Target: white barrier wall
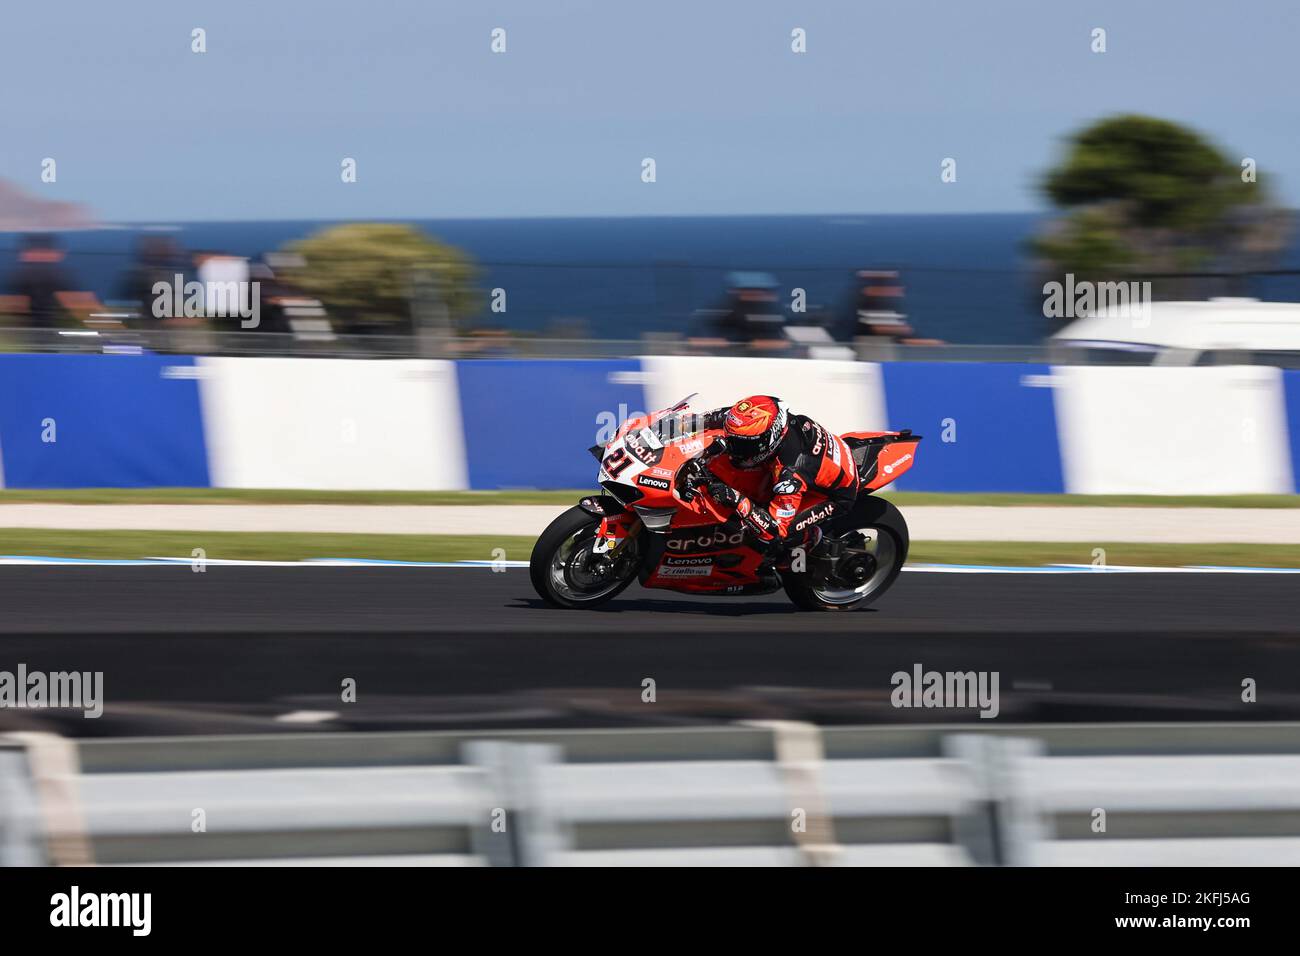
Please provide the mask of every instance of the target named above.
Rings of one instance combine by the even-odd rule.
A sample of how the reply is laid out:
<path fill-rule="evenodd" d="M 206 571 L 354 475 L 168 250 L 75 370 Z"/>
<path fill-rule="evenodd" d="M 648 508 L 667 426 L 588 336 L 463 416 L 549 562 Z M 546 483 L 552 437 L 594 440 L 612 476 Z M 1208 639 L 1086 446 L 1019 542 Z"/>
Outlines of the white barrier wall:
<path fill-rule="evenodd" d="M 9 487 L 237 487 L 422 490 L 475 488 L 589 487 L 595 467 L 585 450 L 609 416 L 663 407 L 694 391 L 696 409 L 725 406 L 750 393 L 775 394 L 836 431 L 879 430 L 894 422 L 929 435 L 907 490 L 1178 494 L 1293 493 L 1300 464 L 1300 372 L 1266 367 L 1056 367 L 1011 363 L 871 363 L 757 358 L 671 357 L 550 362 L 519 360 L 436 361 L 19 354 L 0 357 L 0 473 Z M 49 417 L 59 422 L 59 442 L 45 442 L 31 423 Z M 962 424 L 946 443 L 943 422 L 951 416 Z"/>
<path fill-rule="evenodd" d="M 200 358 L 200 394 L 212 482 L 216 487 L 411 490 L 461 489 L 468 486 L 455 363 L 425 360 L 343 360 L 276 358 Z"/>
<path fill-rule="evenodd" d="M 1188 494 L 1291 493 L 1293 489 L 1281 371 L 1270 367 L 1217 367 L 1177 368 L 1072 366 L 1053 369 L 1057 423 L 1067 492 L 1087 494 Z"/>
<path fill-rule="evenodd" d="M 647 400 L 651 410 L 664 407 L 697 390 L 700 396 L 692 401 L 692 408 L 702 411 L 731 404 L 751 394 L 771 394 L 783 399 L 794 412 L 811 417 L 836 432 L 885 429 L 887 420 L 884 389 L 878 364 L 849 361 L 811 361 L 807 360 L 698 357 L 648 357 L 642 359 Z"/>

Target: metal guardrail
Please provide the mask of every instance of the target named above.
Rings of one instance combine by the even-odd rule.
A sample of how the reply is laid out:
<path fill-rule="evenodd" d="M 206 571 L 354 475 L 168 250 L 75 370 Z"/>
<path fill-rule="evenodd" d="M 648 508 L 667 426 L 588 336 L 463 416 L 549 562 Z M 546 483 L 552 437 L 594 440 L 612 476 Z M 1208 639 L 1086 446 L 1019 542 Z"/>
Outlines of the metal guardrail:
<path fill-rule="evenodd" d="M 1300 724 L 1037 725 L 834 728 L 781 722 L 740 726 L 649 730 L 299 735 L 71 740 L 45 734 L 15 735 L 0 742 L 0 863 L 172 863 L 533 865 L 778 864 L 921 865 L 1016 864 L 1044 865 L 1300 864 Z"/>
<path fill-rule="evenodd" d="M 406 334 L 330 335 L 326 337 L 278 332 L 201 329 L 168 330 L 0 329 L 0 351 L 88 354 L 126 354 L 143 353 L 228 356 L 271 356 L 380 359 L 411 358 L 471 359 L 482 358 L 587 359 L 682 355 L 855 360 L 873 362 L 1010 362 L 1061 365 L 1266 365 L 1300 369 L 1300 353 L 1254 353 L 1232 350 L 1193 352 L 1101 349 L 1056 342 L 1024 345 L 992 344 L 901 345 L 887 340 L 864 338 L 851 343 L 810 344 L 780 339 L 749 344 L 694 341 L 677 335 L 649 334 L 640 339 L 580 339 L 522 335 L 417 336 Z"/>

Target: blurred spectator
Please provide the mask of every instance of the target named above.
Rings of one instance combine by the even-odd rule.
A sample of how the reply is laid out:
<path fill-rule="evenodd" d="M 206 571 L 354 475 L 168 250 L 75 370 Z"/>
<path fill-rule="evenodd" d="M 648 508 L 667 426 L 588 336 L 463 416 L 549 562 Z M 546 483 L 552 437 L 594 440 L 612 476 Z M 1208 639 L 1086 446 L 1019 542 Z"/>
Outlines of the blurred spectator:
<path fill-rule="evenodd" d="M 257 294 L 260 304 L 259 324 L 250 331 L 284 334 L 292 334 L 293 330 L 290 324 L 286 307 L 292 302 L 295 293 L 288 283 L 279 278 L 270 266 L 264 263 L 255 263 L 249 266 L 250 281 L 257 283 Z"/>
<path fill-rule="evenodd" d="M 65 316 L 70 316 L 77 322 L 94 324 L 91 317 L 104 308 L 93 292 L 75 291 L 76 281 L 64 264 L 65 254 L 53 235 L 30 234 L 22 237 L 17 268 L 10 274 L 2 306 L 5 313 L 16 317 L 19 326 L 32 330 L 24 344 L 34 349 L 49 348 L 58 344 L 53 330 L 64 324 Z M 116 320 L 100 319 L 96 321 L 106 326 L 116 324 Z"/>
<path fill-rule="evenodd" d="M 733 272 L 728 275 L 727 301 L 718 323 L 718 330 L 727 340 L 751 343 L 760 340 L 781 339 L 785 316 L 778 302 L 778 283 L 770 274 L 759 272 Z"/>
<path fill-rule="evenodd" d="M 26 299 L 26 327 L 48 329 L 56 327 L 62 318 L 63 308 L 58 294 L 73 290 L 75 283 L 64 264 L 65 255 L 53 236 L 30 234 L 23 237 L 18 258 L 18 266 L 10 275 L 7 292 Z"/>
<path fill-rule="evenodd" d="M 321 346 L 338 340 L 330 318 L 319 299 L 306 294 L 293 279 L 294 273 L 300 274 L 306 263 L 300 254 L 292 252 L 271 252 L 263 255 L 263 262 L 251 267 L 252 280 L 260 283 L 259 291 L 262 313 L 261 330 L 292 336 L 297 345 Z"/>
<path fill-rule="evenodd" d="M 155 283 L 166 282 L 170 288 L 175 281 L 175 275 L 185 273 L 185 264 L 182 252 L 171 237 L 158 235 L 144 235 L 137 241 L 135 252 L 135 261 L 124 277 L 119 287 L 119 296 L 136 304 L 137 316 L 133 323 L 136 328 L 148 330 L 162 328 L 162 319 L 154 314 L 154 303 L 157 297 L 154 291 Z"/>
<path fill-rule="evenodd" d="M 205 313 L 209 320 L 216 319 L 218 326 L 223 332 L 240 329 L 239 319 L 251 309 L 250 265 L 247 259 L 241 256 L 211 252 L 203 252 L 195 255 L 194 259 L 198 280 L 203 284 L 205 292 Z"/>
<path fill-rule="evenodd" d="M 856 273 L 857 285 L 856 317 L 855 336 L 885 336 L 897 341 L 911 335 L 913 331 L 902 311 L 905 290 L 899 273 L 894 270 L 861 270 Z"/>
<path fill-rule="evenodd" d="M 905 288 L 898 270 L 859 270 L 856 274 L 856 297 L 853 320 L 852 338 L 887 339 L 898 344 L 919 345 L 942 344 L 939 340 L 918 337 L 907 319 L 904 309 Z"/>
<path fill-rule="evenodd" d="M 698 345 L 744 344 L 757 349 L 786 349 L 790 344 L 784 334 L 785 316 L 778 299 L 778 283 L 770 274 L 759 272 L 734 272 L 727 275 L 727 290 L 721 308 L 704 311 L 697 316 L 706 327 L 691 337 L 692 343 Z"/>

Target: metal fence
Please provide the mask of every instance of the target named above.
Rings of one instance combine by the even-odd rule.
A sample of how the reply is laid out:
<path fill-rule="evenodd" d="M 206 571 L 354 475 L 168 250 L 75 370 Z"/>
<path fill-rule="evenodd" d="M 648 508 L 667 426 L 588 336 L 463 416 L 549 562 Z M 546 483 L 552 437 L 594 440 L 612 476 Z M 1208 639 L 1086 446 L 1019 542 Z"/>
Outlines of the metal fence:
<path fill-rule="evenodd" d="M 1300 863 L 1300 724 L 976 725 L 823 728 L 782 722 L 721 727 L 646 730 L 284 735 L 71 740 L 47 734 L 12 735 L 0 744 L 0 863 L 85 864 L 692 865 L 1232 865 Z"/>
<path fill-rule="evenodd" d="M 1229 350 L 1121 350 L 1050 341 L 1034 345 L 905 345 L 882 339 L 862 338 L 850 343 L 782 338 L 751 343 L 702 342 L 670 334 L 648 334 L 640 339 L 600 339 L 498 334 L 490 335 L 448 335 L 293 333 L 201 329 L 113 331 L 11 328 L 0 330 L 0 351 L 46 353 L 115 354 L 145 353 L 229 356 L 273 356 L 388 359 L 396 358 L 495 359 L 500 358 L 605 359 L 668 355 L 693 355 L 890 362 L 1008 362 L 1068 365 L 1263 365 L 1300 369 L 1300 353 Z"/>

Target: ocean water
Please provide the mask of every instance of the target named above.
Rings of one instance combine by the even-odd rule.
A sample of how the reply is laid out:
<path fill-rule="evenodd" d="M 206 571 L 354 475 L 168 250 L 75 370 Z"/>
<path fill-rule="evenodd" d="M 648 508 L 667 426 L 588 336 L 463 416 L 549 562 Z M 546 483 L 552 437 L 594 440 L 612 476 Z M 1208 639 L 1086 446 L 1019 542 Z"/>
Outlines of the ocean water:
<path fill-rule="evenodd" d="M 957 343 L 1022 344 L 1037 342 L 1053 330 L 1041 311 L 1041 292 L 1029 271 L 1025 245 L 1043 223 L 1033 214 L 979 214 L 975 215 L 893 215 L 417 220 L 425 231 L 466 251 L 481 268 L 478 284 L 483 292 L 499 287 L 506 290 L 507 312 L 497 315 L 484 310 L 472 322 L 538 332 L 562 324 L 601 338 L 638 338 L 645 332 L 686 332 L 694 311 L 719 304 L 728 271 L 766 271 L 777 279 L 788 304 L 791 289 L 805 288 L 809 305 L 845 315 L 851 307 L 855 269 L 899 268 L 906 287 L 905 310 L 919 333 Z M 151 226 L 142 225 L 63 234 L 69 266 L 81 285 L 108 301 L 116 297 L 138 235 Z M 180 223 L 166 227 L 184 249 L 221 251 L 256 257 L 330 224 L 302 221 Z M 1300 279 L 1255 279 L 1249 291 L 1263 298 L 1300 299 Z M 17 243 L 15 234 L 0 234 L 0 277 L 7 276 Z M 1300 244 L 1293 238 L 1284 266 L 1300 269 Z"/>

